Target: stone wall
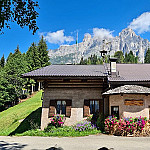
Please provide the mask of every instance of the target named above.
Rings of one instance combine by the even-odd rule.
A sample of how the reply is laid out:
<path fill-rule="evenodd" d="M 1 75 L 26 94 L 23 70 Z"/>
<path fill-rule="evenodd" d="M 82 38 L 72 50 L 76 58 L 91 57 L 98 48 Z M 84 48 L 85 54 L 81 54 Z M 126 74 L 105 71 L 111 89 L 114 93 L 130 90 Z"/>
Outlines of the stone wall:
<path fill-rule="evenodd" d="M 109 115 L 111 115 L 111 106 L 119 106 L 119 116 L 122 117 L 127 117 L 125 118 L 132 117 L 140 117 L 140 116 L 149 118 L 149 113 L 150 99 L 150 95 L 146 96 L 145 94 L 123 94 L 123 96 L 119 95 L 110 95 L 109 98 Z M 143 99 L 143 106 L 131 105 L 133 106 L 128 105 L 124 105 L 124 100 L 126 99 L 134 99 L 136 100 Z"/>
<path fill-rule="evenodd" d="M 46 88 L 44 91 L 43 106 L 42 110 L 41 127 L 42 130 L 46 127 L 49 122 L 48 113 L 49 115 L 49 110 L 50 100 L 58 99 L 59 100 L 68 99 L 72 100 L 71 116 L 70 118 L 66 118 L 65 125 L 71 125 L 79 121 L 83 120 L 83 111 L 84 99 L 102 99 L 102 94 L 101 96 L 102 88 L 90 88 L 86 87 L 88 88 Z"/>

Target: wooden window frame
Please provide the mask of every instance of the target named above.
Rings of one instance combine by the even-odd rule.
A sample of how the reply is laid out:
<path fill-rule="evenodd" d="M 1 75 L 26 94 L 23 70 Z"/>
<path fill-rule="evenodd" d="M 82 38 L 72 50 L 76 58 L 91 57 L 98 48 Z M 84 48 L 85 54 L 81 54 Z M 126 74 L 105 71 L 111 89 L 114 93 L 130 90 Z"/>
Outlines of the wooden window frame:
<path fill-rule="evenodd" d="M 83 112 L 83 116 L 86 117 L 89 115 L 94 114 L 90 112 L 90 101 L 94 101 L 94 113 L 95 111 L 95 101 L 99 101 L 99 113 L 102 113 L 103 115 L 104 111 L 103 113 L 104 109 L 103 107 L 101 110 L 101 103 L 104 108 L 104 103 L 103 99 L 84 99 L 84 103 L 83 110 L 84 108 Z"/>
<path fill-rule="evenodd" d="M 50 100 L 49 113 L 49 117 L 51 117 L 57 113 L 57 101 L 61 101 L 61 112 L 62 110 L 62 101 L 65 101 L 66 103 L 66 110 L 65 114 L 62 114 L 63 115 L 67 116 L 65 117 L 70 117 L 71 115 L 72 101 L 71 99 L 60 99 L 62 100 L 58 99 L 52 99 Z M 51 108 L 52 110 L 54 112 L 51 112 Z M 51 105 L 52 102 L 53 105 Z M 61 113 L 59 114 L 61 115 Z"/>

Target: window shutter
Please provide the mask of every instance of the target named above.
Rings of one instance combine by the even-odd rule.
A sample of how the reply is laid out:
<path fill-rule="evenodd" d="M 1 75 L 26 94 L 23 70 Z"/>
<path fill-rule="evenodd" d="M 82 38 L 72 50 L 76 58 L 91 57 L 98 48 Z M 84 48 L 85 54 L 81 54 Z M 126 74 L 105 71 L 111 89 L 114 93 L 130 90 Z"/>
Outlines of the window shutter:
<path fill-rule="evenodd" d="M 66 117 L 70 117 L 71 115 L 71 111 L 72 101 L 70 100 L 66 100 Z"/>
<path fill-rule="evenodd" d="M 54 114 L 55 116 L 56 103 L 56 101 L 54 100 L 50 100 L 50 106 L 49 115 L 51 118 Z"/>
<path fill-rule="evenodd" d="M 90 105 L 90 101 L 88 100 L 84 100 L 84 117 L 87 117 L 89 115 Z"/>

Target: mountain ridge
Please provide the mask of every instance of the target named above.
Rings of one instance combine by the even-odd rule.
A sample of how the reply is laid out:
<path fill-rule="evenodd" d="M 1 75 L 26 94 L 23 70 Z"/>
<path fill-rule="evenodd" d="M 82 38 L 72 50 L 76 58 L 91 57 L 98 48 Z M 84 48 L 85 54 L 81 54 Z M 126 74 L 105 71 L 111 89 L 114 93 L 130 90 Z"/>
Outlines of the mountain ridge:
<path fill-rule="evenodd" d="M 108 55 L 113 56 L 116 51 L 122 51 L 124 55 L 130 51 L 132 51 L 134 55 L 139 57 L 139 62 L 143 63 L 144 61 L 144 56 L 147 50 L 150 45 L 150 42 L 146 39 L 144 39 L 135 33 L 132 29 L 128 28 L 125 28 L 120 32 L 118 36 L 114 37 L 109 37 L 101 38 L 101 36 L 97 36 L 93 37 L 88 33 L 85 34 L 82 42 L 78 43 L 78 50 L 76 44 L 70 45 L 62 45 L 57 49 L 53 50 L 49 50 L 49 52 L 48 54 L 51 60 L 51 63 L 54 64 L 64 64 L 79 63 L 81 59 L 81 57 L 86 58 L 94 54 L 100 57 L 100 50 L 104 49 L 108 51 Z M 105 39 L 105 44 L 104 42 Z"/>

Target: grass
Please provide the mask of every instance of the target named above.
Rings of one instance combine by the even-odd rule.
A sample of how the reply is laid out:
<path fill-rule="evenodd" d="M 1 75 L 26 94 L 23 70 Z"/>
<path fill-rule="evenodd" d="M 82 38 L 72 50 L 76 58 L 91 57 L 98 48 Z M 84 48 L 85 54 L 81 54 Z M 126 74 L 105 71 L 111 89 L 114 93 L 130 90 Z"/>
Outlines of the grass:
<path fill-rule="evenodd" d="M 53 127 L 52 128 L 50 131 L 43 131 L 39 130 L 41 121 L 41 109 L 42 103 L 41 99 L 42 91 L 40 91 L 32 97 L 24 102 L 21 103 L 2 112 L 0 112 L 0 136 L 16 135 L 17 136 L 52 136 L 65 137 L 72 136 L 70 137 L 83 136 L 88 136 L 88 135 L 101 133 L 101 131 L 96 129 L 84 131 L 80 132 L 81 131 L 76 131 L 71 127 L 66 126 L 57 128 Z"/>
<path fill-rule="evenodd" d="M 76 131 L 73 129 L 69 129 L 72 127 L 67 127 L 67 126 L 65 127 L 61 127 L 54 129 L 50 130 L 52 131 L 47 132 L 38 130 L 39 129 L 34 130 L 30 130 L 25 132 L 21 134 L 15 134 L 18 136 L 52 136 L 56 137 L 54 136 L 63 137 L 73 137 L 86 136 L 94 134 L 98 134 L 102 132 L 101 131 L 96 129 L 86 131 L 78 132 L 80 131 Z"/>
<path fill-rule="evenodd" d="M 42 91 L 41 91 L 29 99 L 24 102 L 21 103 L 2 112 L 0 112 L 0 134 L 1 136 L 8 135 L 13 135 L 17 133 L 22 133 L 33 128 L 36 128 L 36 126 L 40 126 L 41 109 L 42 103 L 41 99 Z M 22 122 L 20 121 L 23 120 Z"/>

